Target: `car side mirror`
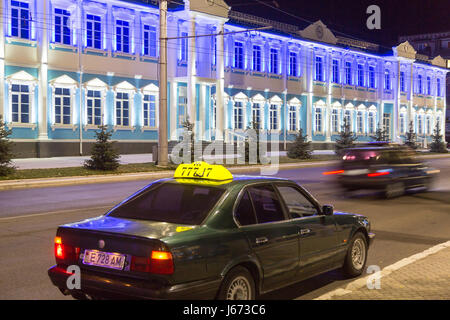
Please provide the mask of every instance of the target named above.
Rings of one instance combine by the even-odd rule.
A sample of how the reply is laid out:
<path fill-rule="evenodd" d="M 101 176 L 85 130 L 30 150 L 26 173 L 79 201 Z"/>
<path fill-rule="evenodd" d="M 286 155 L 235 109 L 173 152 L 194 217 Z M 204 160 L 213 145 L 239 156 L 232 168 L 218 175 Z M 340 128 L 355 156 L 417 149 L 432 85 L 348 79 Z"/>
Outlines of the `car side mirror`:
<path fill-rule="evenodd" d="M 333 215 L 334 211 L 334 209 L 332 205 L 325 205 L 322 207 L 322 211 L 323 215 L 329 216 Z"/>

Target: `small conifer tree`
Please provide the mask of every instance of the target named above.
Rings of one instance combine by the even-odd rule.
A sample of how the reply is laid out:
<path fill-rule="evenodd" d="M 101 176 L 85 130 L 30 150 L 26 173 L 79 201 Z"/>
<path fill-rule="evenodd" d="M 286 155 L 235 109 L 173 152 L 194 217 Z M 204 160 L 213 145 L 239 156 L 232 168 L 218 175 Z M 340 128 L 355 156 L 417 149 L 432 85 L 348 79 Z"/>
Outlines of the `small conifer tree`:
<path fill-rule="evenodd" d="M 409 129 L 407 133 L 406 131 L 405 144 L 406 145 L 413 149 L 417 149 L 418 147 L 416 140 L 416 135 L 414 132 L 413 126 L 413 122 L 411 121 L 410 120 Z"/>
<path fill-rule="evenodd" d="M 430 145 L 430 151 L 432 152 L 443 153 L 447 153 L 448 151 L 445 143 L 443 140 L 443 136 L 441 133 L 441 131 L 439 123 L 436 123 L 436 126 L 434 130 L 434 135 L 431 135 L 432 139 L 432 143 Z"/>
<path fill-rule="evenodd" d="M 85 168 L 95 170 L 116 170 L 120 165 L 118 160 L 120 156 L 113 146 L 113 142 L 109 141 L 112 135 L 112 130 L 108 131 L 107 126 L 105 125 L 99 125 L 99 131 L 95 131 L 96 137 L 96 141 L 92 148 L 92 154 L 91 159 L 85 161 L 84 166 Z"/>
<path fill-rule="evenodd" d="M 371 138 L 375 141 L 388 141 L 388 138 L 385 130 L 380 128 L 379 127 L 376 131 L 374 136 L 371 136 Z"/>
<path fill-rule="evenodd" d="M 303 135 L 303 131 L 304 130 L 300 129 L 297 135 L 295 140 L 292 144 L 287 153 L 288 158 L 299 159 L 310 159 L 311 157 L 312 152 L 311 147 L 311 142 L 307 141 L 307 134 Z"/>
<path fill-rule="evenodd" d="M 0 117 L 0 176 L 6 176 L 13 173 L 15 169 L 11 162 L 13 156 L 12 149 L 12 142 L 8 138 L 11 134 L 13 130 L 8 130 L 1 116 Z"/>
<path fill-rule="evenodd" d="M 341 155 L 342 150 L 348 148 L 350 148 L 354 146 L 354 142 L 357 138 L 355 134 L 351 131 L 350 125 L 351 124 L 346 121 L 348 120 L 344 118 L 344 123 L 342 126 L 341 131 L 339 134 L 339 138 L 336 140 L 335 145 L 335 152 L 337 155 Z"/>

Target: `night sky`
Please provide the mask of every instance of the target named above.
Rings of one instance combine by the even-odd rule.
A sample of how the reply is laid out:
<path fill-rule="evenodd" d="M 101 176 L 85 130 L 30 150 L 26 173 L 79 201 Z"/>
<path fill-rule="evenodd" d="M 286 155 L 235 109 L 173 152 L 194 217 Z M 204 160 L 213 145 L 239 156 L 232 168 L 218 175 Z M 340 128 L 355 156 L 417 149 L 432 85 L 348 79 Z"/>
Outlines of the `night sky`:
<path fill-rule="evenodd" d="M 274 1 L 266 0 L 224 0 L 234 10 L 296 25 L 303 29 L 309 23 L 301 19 L 313 22 L 321 19 L 336 35 L 370 41 L 390 48 L 398 43 L 398 36 L 434 32 L 441 32 L 450 31 L 450 0 L 326 0 L 278 0 Z M 366 26 L 366 22 L 369 15 L 365 13 L 369 5 L 378 5 L 381 10 L 381 30 L 369 30 Z M 273 7 L 278 7 L 279 11 L 261 3 L 261 1 Z M 280 10 L 290 13 L 292 17 L 280 11 Z M 294 15 L 302 19 L 293 17 Z"/>

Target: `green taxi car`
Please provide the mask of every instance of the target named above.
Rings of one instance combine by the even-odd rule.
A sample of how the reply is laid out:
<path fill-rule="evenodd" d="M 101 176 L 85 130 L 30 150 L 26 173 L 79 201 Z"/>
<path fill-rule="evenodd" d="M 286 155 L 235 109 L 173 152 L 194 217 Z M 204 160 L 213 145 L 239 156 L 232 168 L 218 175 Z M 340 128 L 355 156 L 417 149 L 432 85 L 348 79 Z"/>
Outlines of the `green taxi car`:
<path fill-rule="evenodd" d="M 259 295 L 340 267 L 349 276 L 358 276 L 364 271 L 369 246 L 374 237 L 367 218 L 361 215 L 337 212 L 329 205 L 322 206 L 302 187 L 290 180 L 271 177 L 249 176 L 233 176 L 223 166 L 196 163 L 178 166 L 173 177 L 153 182 L 116 206 L 104 215 L 58 227 L 54 245 L 56 264 L 47 271 L 51 280 L 64 294 L 80 299 L 144 298 L 149 299 L 255 299 Z M 75 275 L 77 267 L 81 281 L 79 287 L 68 286 L 68 280 Z"/>

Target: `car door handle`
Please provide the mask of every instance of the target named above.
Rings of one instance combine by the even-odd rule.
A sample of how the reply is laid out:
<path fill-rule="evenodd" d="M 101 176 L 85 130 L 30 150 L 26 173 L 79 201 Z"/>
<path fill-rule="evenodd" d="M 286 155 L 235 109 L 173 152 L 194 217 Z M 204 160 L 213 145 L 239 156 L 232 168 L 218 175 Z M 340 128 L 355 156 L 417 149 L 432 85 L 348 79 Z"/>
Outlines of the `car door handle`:
<path fill-rule="evenodd" d="M 311 232 L 311 230 L 309 229 L 301 229 L 300 232 L 301 235 L 307 234 Z"/>
<path fill-rule="evenodd" d="M 256 238 L 256 244 L 260 245 L 261 244 L 267 243 L 268 242 L 268 238 L 264 237 L 259 237 L 261 238 Z"/>

